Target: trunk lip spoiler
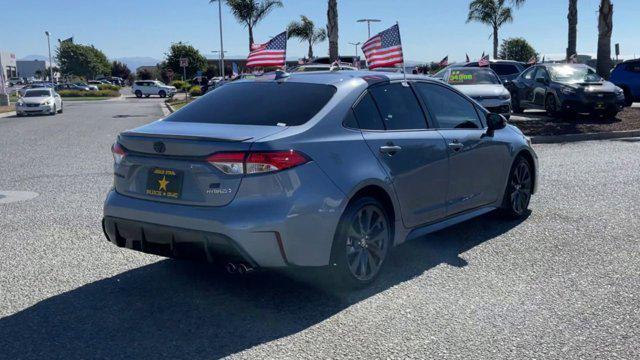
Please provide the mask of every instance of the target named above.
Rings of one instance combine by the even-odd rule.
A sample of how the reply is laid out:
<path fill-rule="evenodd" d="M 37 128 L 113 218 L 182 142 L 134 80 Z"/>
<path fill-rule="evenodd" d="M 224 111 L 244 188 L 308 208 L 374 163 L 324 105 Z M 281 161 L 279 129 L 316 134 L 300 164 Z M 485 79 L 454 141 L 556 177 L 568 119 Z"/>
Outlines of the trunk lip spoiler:
<path fill-rule="evenodd" d="M 224 138 L 206 136 L 198 135 L 184 135 L 168 134 L 146 133 L 130 131 L 126 131 L 119 134 L 118 137 L 132 137 L 155 138 L 161 139 L 192 140 L 207 141 L 230 142 L 242 142 L 253 139 L 253 137 Z"/>

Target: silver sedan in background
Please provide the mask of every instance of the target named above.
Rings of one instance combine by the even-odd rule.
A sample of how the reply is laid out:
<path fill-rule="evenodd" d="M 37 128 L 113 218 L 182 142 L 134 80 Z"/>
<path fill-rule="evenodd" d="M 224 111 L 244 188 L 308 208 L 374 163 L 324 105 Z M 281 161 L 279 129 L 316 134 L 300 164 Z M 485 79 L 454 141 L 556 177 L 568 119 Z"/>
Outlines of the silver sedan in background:
<path fill-rule="evenodd" d="M 503 85 L 496 73 L 489 68 L 483 67 L 453 67 L 448 69 L 443 76 L 443 80 L 457 89 L 466 95 L 474 99 L 490 112 L 500 114 L 504 116 L 508 119 L 511 114 L 511 97 L 509 92 Z"/>

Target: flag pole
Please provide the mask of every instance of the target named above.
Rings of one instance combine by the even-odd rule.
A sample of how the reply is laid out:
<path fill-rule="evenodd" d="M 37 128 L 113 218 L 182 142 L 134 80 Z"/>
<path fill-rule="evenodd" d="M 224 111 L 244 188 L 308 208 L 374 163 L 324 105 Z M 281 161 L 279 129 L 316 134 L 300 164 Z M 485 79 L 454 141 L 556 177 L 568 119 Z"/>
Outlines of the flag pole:
<path fill-rule="evenodd" d="M 405 63 L 404 56 L 404 50 L 402 53 L 402 71 L 404 79 L 402 83 L 403 86 L 409 86 L 406 75 Z M 400 34 L 399 26 L 399 22 L 397 21 L 396 20 L 396 25 L 398 28 L 398 30 L 400 45 L 402 45 L 402 42 Z"/>

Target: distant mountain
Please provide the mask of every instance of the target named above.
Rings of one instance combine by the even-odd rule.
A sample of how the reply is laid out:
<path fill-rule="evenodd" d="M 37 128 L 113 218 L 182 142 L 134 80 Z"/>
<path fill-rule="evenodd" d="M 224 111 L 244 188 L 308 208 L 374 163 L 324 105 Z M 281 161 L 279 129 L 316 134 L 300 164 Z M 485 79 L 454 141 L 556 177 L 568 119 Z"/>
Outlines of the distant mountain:
<path fill-rule="evenodd" d="M 18 60 L 24 60 L 31 61 L 35 60 L 44 61 L 48 61 L 48 57 L 43 55 L 29 55 L 25 56 Z"/>
<path fill-rule="evenodd" d="M 111 59 L 114 60 L 119 61 L 127 65 L 128 68 L 134 73 L 138 67 L 143 66 L 154 66 L 162 61 L 156 58 L 148 57 L 120 57 L 122 58 Z"/>

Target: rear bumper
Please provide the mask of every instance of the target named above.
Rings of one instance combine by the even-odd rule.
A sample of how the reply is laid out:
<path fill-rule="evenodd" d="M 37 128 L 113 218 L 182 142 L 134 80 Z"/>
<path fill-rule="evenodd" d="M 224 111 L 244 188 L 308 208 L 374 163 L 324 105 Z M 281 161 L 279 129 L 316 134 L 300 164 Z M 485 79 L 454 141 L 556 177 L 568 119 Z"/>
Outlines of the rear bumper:
<path fill-rule="evenodd" d="M 187 242 L 196 243 L 204 252 L 212 244 L 220 243 L 222 239 L 246 261 L 257 267 L 322 266 L 329 264 L 332 243 L 336 228 L 345 205 L 345 196 L 326 176 L 314 162 L 269 176 L 245 177 L 233 201 L 225 206 L 204 206 L 182 205 L 130 197 L 113 190 L 108 193 L 104 206 L 105 230 L 110 241 L 125 247 L 146 252 L 144 244 L 162 243 L 171 245 L 171 237 L 177 245 Z M 117 234 L 110 224 L 124 223 L 126 229 Z M 181 257 L 171 252 L 159 255 Z"/>
<path fill-rule="evenodd" d="M 103 230 L 106 238 L 117 246 L 162 256 L 192 260 L 205 261 L 213 263 L 224 264 L 229 261 L 237 262 L 242 261 L 256 267 L 256 262 L 231 239 L 222 234 L 199 231 L 129 220 L 107 216 L 102 221 Z"/>

